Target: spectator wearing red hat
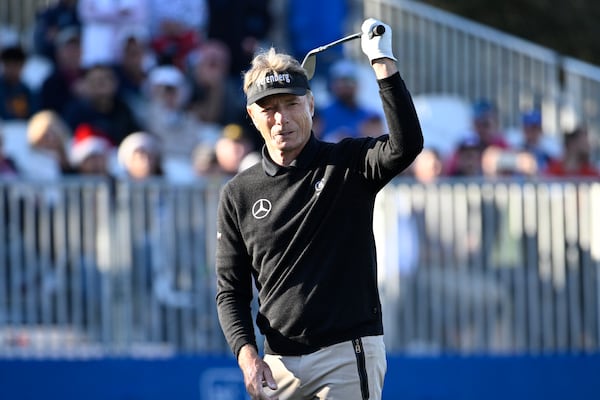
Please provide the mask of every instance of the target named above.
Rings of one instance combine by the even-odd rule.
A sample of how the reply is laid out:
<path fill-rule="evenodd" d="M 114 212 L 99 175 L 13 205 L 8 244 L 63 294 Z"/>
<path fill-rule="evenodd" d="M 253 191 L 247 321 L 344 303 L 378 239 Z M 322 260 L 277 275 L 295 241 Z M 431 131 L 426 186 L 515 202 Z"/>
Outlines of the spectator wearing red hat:
<path fill-rule="evenodd" d="M 81 124 L 76 128 L 70 149 L 70 160 L 74 170 L 80 174 L 89 175 L 110 176 L 108 165 L 111 152 L 113 147 L 110 141 L 102 131 L 88 124 Z"/>

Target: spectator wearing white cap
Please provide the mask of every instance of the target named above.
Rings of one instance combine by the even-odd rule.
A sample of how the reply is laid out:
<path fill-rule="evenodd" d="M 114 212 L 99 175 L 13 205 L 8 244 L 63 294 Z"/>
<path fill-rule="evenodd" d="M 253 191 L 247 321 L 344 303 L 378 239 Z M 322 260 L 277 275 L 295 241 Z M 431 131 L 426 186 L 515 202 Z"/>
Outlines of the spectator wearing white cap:
<path fill-rule="evenodd" d="M 117 155 L 119 164 L 123 169 L 127 178 L 136 181 L 140 181 L 163 175 L 162 164 L 162 154 L 159 140 L 153 135 L 147 132 L 140 131 L 132 133 L 125 138 L 119 146 Z"/>
<path fill-rule="evenodd" d="M 166 158 L 172 158 L 183 159 L 191 165 L 192 150 L 198 145 L 207 141 L 211 143 L 215 142 L 219 132 L 218 128 L 211 129 L 211 125 L 204 123 L 196 118 L 186 107 L 189 96 L 189 85 L 183 73 L 176 67 L 172 65 L 162 65 L 151 70 L 149 75 L 150 103 L 148 110 L 148 131 L 160 138 L 163 145 L 162 151 Z"/>

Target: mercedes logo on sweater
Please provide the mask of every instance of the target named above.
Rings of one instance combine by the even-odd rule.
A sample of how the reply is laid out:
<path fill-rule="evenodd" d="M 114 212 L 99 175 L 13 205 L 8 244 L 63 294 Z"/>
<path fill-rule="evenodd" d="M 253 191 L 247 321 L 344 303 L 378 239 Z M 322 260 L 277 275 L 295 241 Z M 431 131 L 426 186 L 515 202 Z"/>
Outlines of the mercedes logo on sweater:
<path fill-rule="evenodd" d="M 252 208 L 252 215 L 253 215 L 255 219 L 262 219 L 266 217 L 269 213 L 271 210 L 272 205 L 270 201 L 266 199 L 258 199 L 254 204 Z"/>

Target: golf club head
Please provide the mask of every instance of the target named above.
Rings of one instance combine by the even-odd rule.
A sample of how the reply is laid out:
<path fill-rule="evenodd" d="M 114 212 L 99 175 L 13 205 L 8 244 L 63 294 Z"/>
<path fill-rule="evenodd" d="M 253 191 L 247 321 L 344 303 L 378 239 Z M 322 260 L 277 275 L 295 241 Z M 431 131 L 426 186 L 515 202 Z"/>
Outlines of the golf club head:
<path fill-rule="evenodd" d="M 316 66 L 316 52 L 312 51 L 308 52 L 310 53 L 307 53 L 301 65 L 305 70 L 307 74 L 308 80 L 311 80 L 314 75 Z"/>

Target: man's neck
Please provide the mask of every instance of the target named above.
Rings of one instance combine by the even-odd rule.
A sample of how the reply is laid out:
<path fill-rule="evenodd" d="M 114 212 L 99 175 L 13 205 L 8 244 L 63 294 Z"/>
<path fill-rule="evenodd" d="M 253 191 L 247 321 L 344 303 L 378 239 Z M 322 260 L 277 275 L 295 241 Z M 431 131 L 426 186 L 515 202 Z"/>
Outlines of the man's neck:
<path fill-rule="evenodd" d="M 296 159 L 300 152 L 301 151 L 288 152 L 267 148 L 268 152 L 273 162 L 281 166 L 287 167 Z"/>

